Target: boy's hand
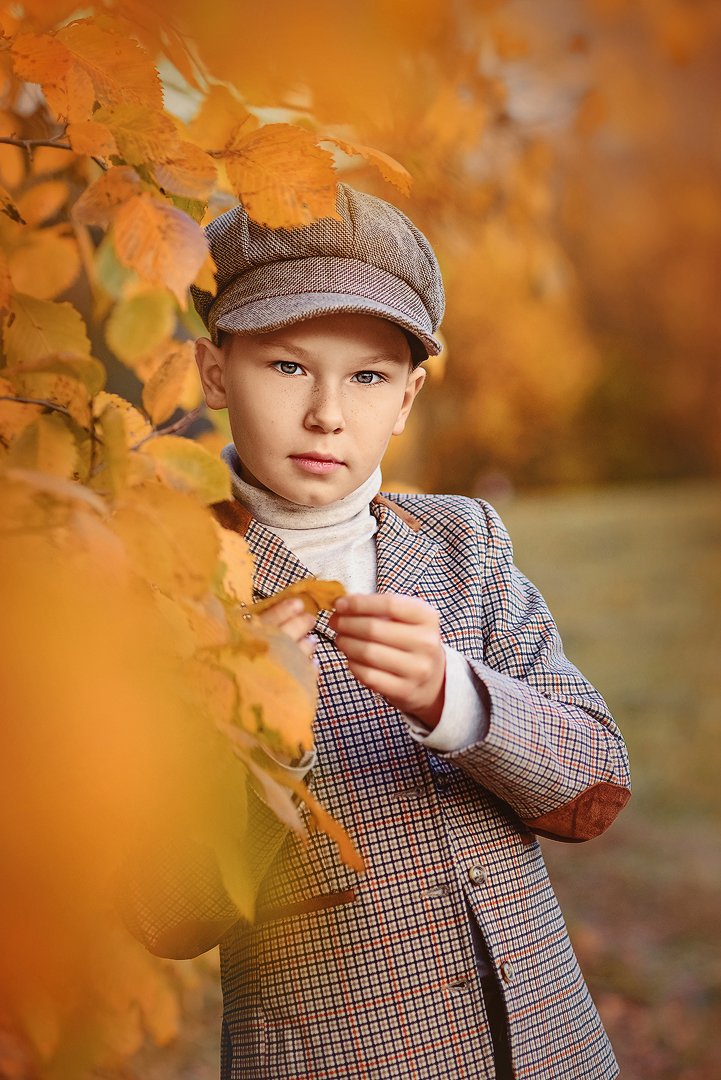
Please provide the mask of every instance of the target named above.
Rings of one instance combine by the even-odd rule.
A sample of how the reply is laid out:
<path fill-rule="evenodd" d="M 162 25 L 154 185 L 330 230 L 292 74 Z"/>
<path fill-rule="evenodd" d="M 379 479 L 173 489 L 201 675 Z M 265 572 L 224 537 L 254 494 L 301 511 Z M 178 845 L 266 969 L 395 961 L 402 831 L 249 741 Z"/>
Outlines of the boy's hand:
<path fill-rule="evenodd" d="M 362 683 L 383 696 L 392 705 L 407 714 L 418 718 L 429 730 L 436 726 L 443 710 L 445 682 L 445 658 L 440 635 L 438 614 L 430 605 L 420 599 L 386 593 L 366 595 L 357 594 L 340 597 L 329 624 L 336 632 L 336 645 L 347 656 L 350 670 Z"/>
<path fill-rule="evenodd" d="M 264 625 L 276 628 L 289 636 L 307 656 L 312 657 L 317 645 L 317 640 L 309 635 L 315 624 L 315 617 L 304 610 L 302 599 L 288 599 L 273 605 L 261 613 L 257 617 Z"/>

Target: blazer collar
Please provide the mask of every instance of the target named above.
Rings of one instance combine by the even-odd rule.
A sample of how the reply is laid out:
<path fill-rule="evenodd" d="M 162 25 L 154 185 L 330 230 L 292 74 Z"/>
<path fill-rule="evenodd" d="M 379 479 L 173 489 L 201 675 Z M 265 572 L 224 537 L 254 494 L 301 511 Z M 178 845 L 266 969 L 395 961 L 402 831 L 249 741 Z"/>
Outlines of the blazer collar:
<path fill-rule="evenodd" d="M 411 596 L 420 580 L 441 545 L 423 536 L 415 519 L 385 496 L 378 496 L 369 505 L 378 523 L 376 538 L 377 572 L 377 592 L 391 591 Z M 299 580 L 313 576 L 288 548 L 279 537 L 252 517 L 243 505 L 234 500 L 214 506 L 220 523 L 241 533 L 245 538 L 255 562 L 254 587 L 254 600 L 264 599 Z M 330 637 L 334 636 L 327 626 L 329 613 L 322 612 L 315 629 Z"/>

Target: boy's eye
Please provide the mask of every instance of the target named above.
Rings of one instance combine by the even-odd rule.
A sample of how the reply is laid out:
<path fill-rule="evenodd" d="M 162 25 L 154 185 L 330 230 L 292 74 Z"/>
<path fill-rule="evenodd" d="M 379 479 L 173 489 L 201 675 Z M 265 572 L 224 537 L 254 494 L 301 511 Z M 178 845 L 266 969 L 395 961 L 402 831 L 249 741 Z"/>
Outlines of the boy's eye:
<path fill-rule="evenodd" d="M 298 373 L 302 370 L 297 362 L 290 361 L 276 361 L 273 365 L 277 370 L 286 375 L 294 375 Z"/>
<path fill-rule="evenodd" d="M 370 371 L 362 371 L 355 374 L 353 377 L 358 383 L 365 385 L 376 385 L 381 382 L 385 381 L 385 377 L 378 372 Z"/>

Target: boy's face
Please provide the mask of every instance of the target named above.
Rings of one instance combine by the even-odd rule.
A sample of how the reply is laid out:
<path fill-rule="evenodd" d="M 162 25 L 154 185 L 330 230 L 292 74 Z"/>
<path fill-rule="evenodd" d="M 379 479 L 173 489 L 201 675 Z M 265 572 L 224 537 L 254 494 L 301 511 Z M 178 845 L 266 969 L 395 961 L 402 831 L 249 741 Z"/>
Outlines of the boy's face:
<path fill-rule="evenodd" d="M 362 484 L 378 466 L 391 436 L 402 432 L 415 397 L 425 380 L 424 368 L 410 369 L 410 347 L 404 332 L 394 323 L 371 315 L 339 313 L 315 317 L 269 333 L 250 335 L 228 335 L 221 348 L 202 338 L 196 345 L 196 355 L 208 405 L 216 409 L 227 407 L 234 441 L 241 462 L 243 478 L 300 505 L 323 506 L 340 499 Z"/>

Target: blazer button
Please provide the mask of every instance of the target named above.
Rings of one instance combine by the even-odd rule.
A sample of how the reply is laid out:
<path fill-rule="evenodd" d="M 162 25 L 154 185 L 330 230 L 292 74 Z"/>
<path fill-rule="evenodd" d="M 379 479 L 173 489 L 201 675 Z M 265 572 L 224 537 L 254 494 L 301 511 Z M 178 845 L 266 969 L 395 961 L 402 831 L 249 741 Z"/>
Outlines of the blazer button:
<path fill-rule="evenodd" d="M 514 977 L 514 970 L 510 961 L 505 961 L 501 963 L 500 968 L 501 977 L 506 984 L 510 984 Z"/>
<path fill-rule="evenodd" d="M 488 879 L 488 873 L 485 867 L 481 864 L 473 864 L 468 869 L 468 877 L 472 884 L 477 885 L 486 883 Z"/>
<path fill-rule="evenodd" d="M 450 786 L 450 782 L 449 777 L 442 773 L 436 777 L 435 784 L 436 788 L 439 792 L 444 793 L 448 791 Z"/>

